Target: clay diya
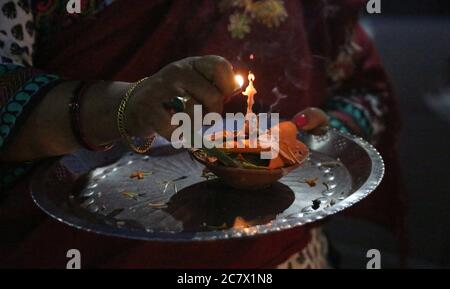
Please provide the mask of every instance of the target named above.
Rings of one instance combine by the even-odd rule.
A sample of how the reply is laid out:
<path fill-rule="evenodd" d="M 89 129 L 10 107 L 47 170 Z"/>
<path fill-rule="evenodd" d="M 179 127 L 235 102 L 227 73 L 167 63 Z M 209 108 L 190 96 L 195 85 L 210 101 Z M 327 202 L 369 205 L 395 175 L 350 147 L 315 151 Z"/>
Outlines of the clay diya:
<path fill-rule="evenodd" d="M 260 159 L 261 154 L 265 149 L 259 146 L 252 148 L 246 144 L 244 148 L 238 148 L 237 145 L 226 145 L 222 148 L 194 150 L 190 152 L 195 159 L 205 165 L 208 170 L 216 175 L 226 184 L 236 189 L 253 190 L 264 188 L 276 183 L 281 178 L 297 168 L 308 158 L 309 152 L 308 147 L 297 139 L 297 129 L 294 123 L 288 121 L 280 123 L 271 129 L 279 129 L 279 153 L 274 159 L 264 160 Z M 234 139 L 230 142 L 236 142 Z M 223 135 L 227 134 L 225 131 Z"/>

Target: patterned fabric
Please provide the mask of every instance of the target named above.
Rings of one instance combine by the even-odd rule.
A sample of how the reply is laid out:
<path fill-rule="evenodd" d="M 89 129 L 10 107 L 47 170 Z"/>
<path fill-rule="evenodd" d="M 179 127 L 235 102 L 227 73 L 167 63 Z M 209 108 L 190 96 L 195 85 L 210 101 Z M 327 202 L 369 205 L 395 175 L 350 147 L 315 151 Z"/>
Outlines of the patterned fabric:
<path fill-rule="evenodd" d="M 103 9 L 113 1 L 82 0 L 82 15 L 68 15 L 65 11 L 65 5 L 68 1 L 48 0 L 37 0 L 32 2 L 25 0 L 0 0 L 0 60 L 4 65 L 0 65 L 0 74 L 2 81 L 0 89 L 1 94 L 0 103 L 0 149 L 8 143 L 33 106 L 58 79 L 57 76 L 41 74 L 35 75 L 25 67 L 33 64 L 33 54 L 39 53 L 40 44 L 51 41 L 52 34 L 58 29 L 62 29 L 77 22 L 86 17 L 95 17 L 95 13 Z M 349 40 L 341 49 L 335 60 L 330 63 L 327 70 L 330 83 L 330 98 L 326 107 L 330 111 L 340 111 L 360 126 L 366 137 L 371 138 L 383 129 L 382 117 L 384 112 L 379 97 L 376 93 L 369 93 L 362 91 L 352 94 L 343 94 L 338 93 L 340 87 L 347 79 L 351 77 L 358 65 L 357 58 L 363 49 L 356 43 L 352 41 L 353 34 L 349 32 Z M 312 230 L 312 240 L 304 250 L 292 256 L 278 268 L 328 268 L 326 259 L 328 248 L 326 240 L 320 230 Z M 20 164 L 0 164 L 0 190 L 28 171 L 33 167 L 34 163 L 24 163 Z M 229 31 L 239 38 L 245 36 L 251 32 L 250 22 L 234 14 L 229 17 L 230 22 Z M 343 130 L 352 131 L 347 122 L 348 118 L 333 117 L 331 119 L 331 125 Z M 265 19 L 270 25 L 275 26 L 284 21 L 286 15 L 283 7 L 273 23 L 272 18 Z M 284 1 L 254 1 L 259 3 L 271 3 L 279 6 Z M 20 64 L 25 66 L 5 65 L 8 63 Z"/>
<path fill-rule="evenodd" d="M 366 89 L 354 90 L 342 95 L 341 90 L 348 91 L 348 89 L 341 89 L 346 83 L 353 76 L 358 65 L 358 61 L 364 51 L 362 47 L 355 41 L 356 36 L 353 30 L 346 31 L 346 40 L 340 48 L 336 59 L 327 66 L 327 74 L 330 92 L 331 96 L 325 105 L 325 109 L 330 112 L 340 112 L 336 114 L 330 113 L 330 126 L 338 129 L 344 132 L 359 134 L 366 139 L 375 143 L 385 128 L 383 119 L 388 108 L 383 107 L 380 97 L 381 92 L 377 93 L 370 93 Z M 356 124 L 357 128 L 353 128 Z"/>
<path fill-rule="evenodd" d="M 293 255 L 286 261 L 278 266 L 277 265 L 277 269 L 330 269 L 331 267 L 329 263 L 327 258 L 328 254 L 328 242 L 326 237 L 321 228 L 316 228 L 311 230 L 311 240 L 305 248 L 300 252 Z"/>
<path fill-rule="evenodd" d="M 33 3 L 33 9 L 35 25 L 38 35 L 36 39 L 36 48 L 38 51 L 41 44 L 52 40 L 53 35 L 58 31 L 72 25 L 75 25 L 85 18 L 91 17 L 95 17 L 95 14 L 102 10 L 115 0 L 81 0 L 81 14 L 74 13 L 72 14 L 67 13 L 67 8 L 66 8 L 68 0 L 35 0 Z"/>
<path fill-rule="evenodd" d="M 33 20 L 33 16 L 30 7 L 30 0 L 0 0 L 0 57 L 1 63 L 14 63 L 28 66 L 32 65 L 32 61 L 33 47 L 35 39 L 35 34 Z"/>
<path fill-rule="evenodd" d="M 66 7 L 67 1 L 47 0 L 0 0 L 0 115 L 0 152 L 9 143 L 15 132 L 20 128 L 20 124 L 24 121 L 32 108 L 39 100 L 60 78 L 55 75 L 44 74 L 35 69 L 31 68 L 35 47 L 39 47 L 39 42 L 48 41 L 55 30 L 72 24 L 84 17 L 92 15 L 112 2 L 111 0 L 101 1 L 94 0 L 82 1 L 82 15 L 74 14 L 67 18 Z M 0 191 L 8 188 L 11 184 L 29 171 L 35 166 L 35 162 L 16 163 L 0 163 Z"/>
<path fill-rule="evenodd" d="M 39 43 L 50 41 L 55 31 L 76 23 L 86 17 L 92 17 L 115 0 L 81 0 L 82 14 L 67 14 L 66 9 L 67 1 L 49 0 L 0 0 L 1 9 L 5 19 L 0 23 L 0 56 L 3 63 L 13 63 L 25 65 L 33 65 L 32 56 L 35 46 L 39 49 Z M 251 19 L 265 24 L 271 27 L 276 27 L 287 15 L 282 1 L 238 1 L 222 0 L 220 6 L 223 11 L 233 9 L 234 13 L 230 15 L 230 33 L 236 37 L 242 38 L 250 32 L 250 25 Z M 329 110 L 337 110 L 350 115 L 363 132 L 362 136 L 370 140 L 376 139 L 376 135 L 383 131 L 384 127 L 382 120 L 384 110 L 380 108 L 380 102 L 375 94 L 362 94 L 358 96 L 354 95 L 350 97 L 340 96 L 331 98 L 326 107 Z M 350 77 L 354 70 L 355 65 L 355 57 L 362 49 L 353 39 L 353 31 L 348 30 L 346 44 L 341 47 L 335 61 L 329 64 L 327 70 L 330 82 L 336 89 L 346 79 Z M 356 133 L 344 120 L 333 115 L 330 125 L 343 131 Z M 249 18 L 247 22 L 240 18 L 245 16 Z M 35 40 L 35 28 L 39 37 Z M 270 7 L 271 13 L 266 13 Z"/>
<path fill-rule="evenodd" d="M 339 49 L 338 55 L 334 61 L 330 62 L 327 66 L 327 75 L 329 79 L 329 83 L 332 88 L 336 89 L 347 79 L 353 74 L 356 66 L 355 59 L 358 54 L 362 51 L 362 47 L 356 43 L 355 39 L 354 31 L 347 29 L 345 35 L 345 40 L 344 44 Z"/>
<path fill-rule="evenodd" d="M 0 162 L 0 192 L 6 191 L 13 183 L 31 171 L 37 164 L 36 162 L 22 162 L 24 163 L 11 164 L 13 163 L 1 164 Z"/>
<path fill-rule="evenodd" d="M 22 84 L 26 82 L 31 78 L 37 74 L 37 70 L 30 68 L 25 68 L 18 65 L 10 64 L 0 64 L 0 109 L 4 106 L 12 95 L 19 89 Z"/>
<path fill-rule="evenodd" d="M 329 118 L 329 123 L 330 127 L 337 129 L 342 132 L 347 133 L 356 133 L 349 127 L 350 126 L 341 119 L 332 115 Z"/>
<path fill-rule="evenodd" d="M 378 96 L 369 93 L 360 93 L 344 97 L 342 96 L 334 96 L 326 105 L 326 109 L 332 111 L 339 111 L 351 117 L 351 118 L 358 126 L 362 131 L 362 136 L 367 139 L 371 140 L 375 140 L 377 137 L 385 128 L 383 121 L 383 117 L 385 108 L 380 103 Z M 353 132 L 348 127 L 344 120 L 333 117 L 331 119 L 330 125 L 348 132 Z"/>
<path fill-rule="evenodd" d="M 221 0 L 219 5 L 222 12 L 229 11 L 229 10 L 233 11 L 229 18 L 228 30 L 231 34 L 233 38 L 237 38 L 242 39 L 251 32 L 251 28 L 252 22 L 260 23 L 269 28 L 274 28 L 279 26 L 288 16 L 283 1 L 279 0 L 260 0 L 256 1 L 250 0 Z"/>
<path fill-rule="evenodd" d="M 21 124 L 27 117 L 32 108 L 48 90 L 58 82 L 59 76 L 40 73 L 36 70 L 22 68 L 16 65 L 8 64 L 10 65 L 0 64 L 0 81 L 1 87 L 0 104 L 0 152 L 4 149 L 11 140 L 15 132 L 19 130 Z M 32 162 L 27 162 L 18 164 L 6 164 L 4 163 L 0 165 L 0 191 L 8 185 L 34 167 Z"/>
<path fill-rule="evenodd" d="M 68 14 L 66 10 L 67 0 L 0 0 L 0 63 L 11 63 L 29 66 L 33 65 L 33 56 L 35 49 L 40 47 L 39 43 L 50 41 L 53 34 L 57 31 L 74 24 L 86 17 L 90 17 L 103 9 L 115 0 L 82 0 L 81 5 L 82 14 Z"/>
<path fill-rule="evenodd" d="M 6 145 L 8 138 L 19 121 L 21 116 L 25 110 L 27 105 L 30 103 L 34 96 L 39 95 L 39 92 L 50 83 L 54 82 L 54 81 L 59 79 L 59 77 L 55 75 L 48 75 L 42 74 L 34 77 L 25 83 L 9 100 L 0 110 L 0 148 Z"/>

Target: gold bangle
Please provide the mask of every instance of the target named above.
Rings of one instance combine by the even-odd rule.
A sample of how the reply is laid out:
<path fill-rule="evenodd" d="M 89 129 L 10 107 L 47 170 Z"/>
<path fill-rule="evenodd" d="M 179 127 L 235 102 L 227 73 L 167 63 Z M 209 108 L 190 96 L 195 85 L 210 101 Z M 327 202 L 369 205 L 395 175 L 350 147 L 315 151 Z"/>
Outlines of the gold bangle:
<path fill-rule="evenodd" d="M 148 77 L 146 77 L 132 84 L 120 102 L 117 114 L 117 127 L 120 135 L 122 139 L 134 152 L 142 154 L 146 153 L 151 147 L 156 137 L 155 135 L 145 139 L 145 143 L 142 145 L 135 145 L 131 136 L 127 133 L 125 122 L 126 124 L 125 113 L 129 100 L 133 94 L 134 90 L 144 81 L 148 79 Z"/>

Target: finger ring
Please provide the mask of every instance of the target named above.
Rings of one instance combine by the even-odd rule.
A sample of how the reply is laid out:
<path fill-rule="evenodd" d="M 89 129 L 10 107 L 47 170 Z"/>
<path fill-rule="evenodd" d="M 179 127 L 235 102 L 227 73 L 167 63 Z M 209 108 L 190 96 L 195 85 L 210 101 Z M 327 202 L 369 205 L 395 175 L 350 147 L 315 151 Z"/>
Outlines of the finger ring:
<path fill-rule="evenodd" d="M 188 96 L 176 96 L 169 101 L 169 105 L 171 109 L 172 109 L 176 112 L 181 112 L 185 111 L 186 107 L 186 103 L 190 100 L 190 97 Z"/>

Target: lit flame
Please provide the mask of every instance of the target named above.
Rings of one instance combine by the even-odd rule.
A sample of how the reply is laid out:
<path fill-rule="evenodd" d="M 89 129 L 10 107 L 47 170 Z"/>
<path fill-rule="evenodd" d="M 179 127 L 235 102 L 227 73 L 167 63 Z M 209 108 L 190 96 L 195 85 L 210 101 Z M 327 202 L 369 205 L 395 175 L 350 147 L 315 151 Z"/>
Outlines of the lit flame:
<path fill-rule="evenodd" d="M 239 87 L 243 87 L 244 83 L 244 78 L 240 75 L 236 75 L 235 78 L 235 80 L 239 86 Z"/>
<path fill-rule="evenodd" d="M 242 92 L 243 95 L 247 96 L 247 114 L 251 113 L 253 112 L 252 108 L 254 103 L 254 96 L 257 92 L 253 84 L 254 79 L 255 81 L 255 76 L 253 73 L 249 72 L 248 77 L 249 83 L 245 90 L 245 91 Z"/>

